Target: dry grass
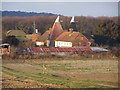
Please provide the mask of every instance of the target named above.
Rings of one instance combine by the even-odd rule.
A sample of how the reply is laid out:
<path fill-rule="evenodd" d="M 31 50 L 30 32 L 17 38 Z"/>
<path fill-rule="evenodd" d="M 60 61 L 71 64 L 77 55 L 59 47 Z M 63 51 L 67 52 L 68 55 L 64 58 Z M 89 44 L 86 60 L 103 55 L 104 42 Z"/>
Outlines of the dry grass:
<path fill-rule="evenodd" d="M 7 87 L 7 88 L 11 87 L 8 85 L 8 86 L 5 84 L 9 83 L 13 84 L 14 87 L 18 87 L 20 86 L 19 85 L 14 83 L 16 83 L 16 80 L 19 80 L 23 82 L 19 82 L 21 86 L 19 87 L 25 87 L 27 88 L 27 86 L 36 87 L 40 88 L 39 87 L 38 85 L 39 84 L 43 86 L 44 87 L 52 87 L 51 84 L 54 87 L 69 87 L 76 88 L 97 87 L 117 87 L 118 79 L 118 60 L 98 60 L 86 59 L 82 60 L 78 59 L 62 59 L 56 58 L 52 59 L 46 58 L 48 59 L 43 59 L 25 60 L 13 60 L 9 61 L 7 60 L 3 61 L 3 66 L 2 64 L 3 70 L 3 74 L 4 72 L 5 76 L 3 76 L 3 87 Z M 24 84 L 26 80 L 34 82 L 33 84 L 29 83 L 25 84 L 25 86 L 24 85 Z M 8 77 L 5 77 L 8 75 L 14 77 L 16 78 L 14 79 L 10 78 L 10 81 Z M 35 83 L 38 83 L 37 85 L 37 86 L 34 84 Z M 51 85 L 49 86 L 48 84 L 49 84 Z M 43 67 L 44 64 L 44 69 Z M 47 84 L 48 86 L 45 85 Z M 44 74 L 43 72 L 44 70 Z"/>

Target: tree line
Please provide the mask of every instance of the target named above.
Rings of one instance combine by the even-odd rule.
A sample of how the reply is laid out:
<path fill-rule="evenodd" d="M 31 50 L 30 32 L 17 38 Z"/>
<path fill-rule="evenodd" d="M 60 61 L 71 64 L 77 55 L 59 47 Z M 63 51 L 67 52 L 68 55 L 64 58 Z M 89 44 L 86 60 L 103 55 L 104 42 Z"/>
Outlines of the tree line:
<path fill-rule="evenodd" d="M 43 12 L 39 13 L 34 12 L 30 12 L 16 11 L 0 11 L 1 14 L 2 12 L 2 17 L 9 16 L 14 16 L 12 17 L 16 16 L 20 16 L 22 17 L 29 16 L 52 16 L 56 14 Z"/>
<path fill-rule="evenodd" d="M 119 46 L 120 42 L 120 34 L 119 29 L 120 31 L 120 25 L 118 23 L 118 17 L 102 17 L 104 16 L 98 17 L 90 17 L 80 16 L 76 16 L 75 19 L 77 28 L 79 31 L 79 32 L 88 34 L 93 36 L 93 40 L 94 39 L 96 44 L 94 45 L 103 46 L 108 46 L 110 47 Z M 25 17 L 21 17 L 15 16 L 17 17 L 3 17 L 2 20 L 2 24 L 3 36 L 5 32 L 9 30 L 22 30 L 28 34 L 30 34 L 34 33 L 34 23 L 35 21 L 35 26 L 39 31 L 42 34 L 50 28 L 51 28 L 57 16 L 35 16 Z M 60 19 L 62 26 L 64 30 L 68 30 L 69 29 L 70 21 L 71 17 L 63 16 L 61 16 Z"/>

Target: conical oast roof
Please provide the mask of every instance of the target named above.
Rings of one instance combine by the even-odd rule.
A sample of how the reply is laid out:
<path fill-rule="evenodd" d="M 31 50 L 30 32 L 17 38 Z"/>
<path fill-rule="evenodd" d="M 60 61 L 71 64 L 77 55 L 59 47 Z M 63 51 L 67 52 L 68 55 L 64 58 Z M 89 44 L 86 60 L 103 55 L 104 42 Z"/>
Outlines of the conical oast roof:
<path fill-rule="evenodd" d="M 50 40 L 55 40 L 63 31 L 63 29 L 59 21 L 60 16 L 58 16 L 53 25 L 51 31 L 50 36 Z"/>
<path fill-rule="evenodd" d="M 71 23 L 76 22 L 74 20 L 74 16 L 73 16 L 70 22 Z"/>

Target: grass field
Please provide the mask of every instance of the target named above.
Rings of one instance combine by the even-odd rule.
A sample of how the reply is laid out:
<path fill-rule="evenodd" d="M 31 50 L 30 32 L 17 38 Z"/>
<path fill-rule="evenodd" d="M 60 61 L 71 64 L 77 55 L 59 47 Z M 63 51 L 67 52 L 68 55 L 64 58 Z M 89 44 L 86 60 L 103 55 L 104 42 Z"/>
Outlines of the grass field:
<path fill-rule="evenodd" d="M 60 58 L 46 58 L 48 59 L 21 60 L 3 60 L 2 66 L 3 78 L 2 77 L 3 85 L 2 83 L 3 88 L 117 88 L 118 86 L 118 60 L 114 59 L 115 60 L 109 59 L 111 60 L 99 59 L 86 59 Z"/>

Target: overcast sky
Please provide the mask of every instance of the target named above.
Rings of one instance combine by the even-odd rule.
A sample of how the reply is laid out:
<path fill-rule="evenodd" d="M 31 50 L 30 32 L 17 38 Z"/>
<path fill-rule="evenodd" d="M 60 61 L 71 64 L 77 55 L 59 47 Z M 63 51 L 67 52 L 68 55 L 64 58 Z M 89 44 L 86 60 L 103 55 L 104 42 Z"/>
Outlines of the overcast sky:
<path fill-rule="evenodd" d="M 85 16 L 118 16 L 118 2 L 2 2 L 2 10 L 15 11 L 21 11 L 36 12 L 47 12 L 51 13 L 64 15 L 67 16 L 82 16 L 80 15 Z"/>

